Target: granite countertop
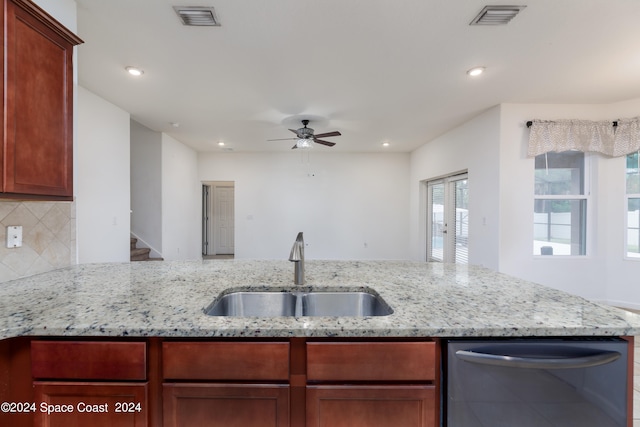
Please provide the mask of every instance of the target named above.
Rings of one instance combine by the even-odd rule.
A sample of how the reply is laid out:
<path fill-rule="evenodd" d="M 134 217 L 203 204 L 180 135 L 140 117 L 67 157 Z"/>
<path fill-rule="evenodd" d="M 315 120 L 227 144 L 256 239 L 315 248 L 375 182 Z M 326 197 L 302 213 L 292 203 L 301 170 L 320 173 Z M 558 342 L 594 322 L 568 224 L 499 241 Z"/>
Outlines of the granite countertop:
<path fill-rule="evenodd" d="M 0 339 L 21 336 L 121 336 L 200 337 L 446 337 L 605 336 L 640 335 L 640 315 L 597 304 L 576 296 L 491 271 L 482 267 L 402 261 L 306 261 L 306 285 L 316 288 L 338 287 L 352 289 L 367 287 L 376 291 L 394 310 L 393 315 L 377 317 L 304 317 L 246 318 L 206 316 L 203 311 L 220 293 L 230 288 L 280 290 L 293 288 L 293 264 L 286 261 L 213 260 L 181 262 L 150 262 L 80 265 L 0 284 Z"/>

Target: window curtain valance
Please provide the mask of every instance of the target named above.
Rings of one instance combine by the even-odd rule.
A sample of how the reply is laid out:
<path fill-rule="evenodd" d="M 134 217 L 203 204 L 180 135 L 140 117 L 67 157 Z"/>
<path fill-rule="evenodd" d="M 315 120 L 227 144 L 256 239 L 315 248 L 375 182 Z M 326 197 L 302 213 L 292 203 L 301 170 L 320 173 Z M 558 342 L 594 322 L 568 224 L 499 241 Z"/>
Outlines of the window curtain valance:
<path fill-rule="evenodd" d="M 640 117 L 629 119 L 621 119 L 616 122 L 608 121 L 562 120 L 553 121 L 541 120 L 533 120 L 531 124 L 528 147 L 528 155 L 532 157 L 552 151 L 557 152 L 572 150 L 577 150 L 585 152 L 597 152 L 613 157 L 625 156 L 630 153 L 640 150 Z"/>

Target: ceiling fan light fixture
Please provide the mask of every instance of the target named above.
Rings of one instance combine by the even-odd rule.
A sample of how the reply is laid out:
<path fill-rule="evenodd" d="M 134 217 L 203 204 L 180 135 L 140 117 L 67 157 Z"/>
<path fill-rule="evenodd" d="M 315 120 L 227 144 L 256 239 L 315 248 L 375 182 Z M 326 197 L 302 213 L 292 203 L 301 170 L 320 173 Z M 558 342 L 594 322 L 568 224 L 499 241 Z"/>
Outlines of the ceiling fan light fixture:
<path fill-rule="evenodd" d="M 296 148 L 308 149 L 312 148 L 313 139 L 301 138 L 300 138 L 296 140 Z"/>
<path fill-rule="evenodd" d="M 317 134 L 314 134 L 314 129 L 307 127 L 309 120 L 306 119 L 302 120 L 303 128 L 295 129 L 288 128 L 288 130 L 296 135 L 296 137 L 292 138 L 269 139 L 268 141 L 294 140 L 297 143 L 291 149 L 308 149 L 312 148 L 314 144 L 318 144 L 330 147 L 336 146 L 334 142 L 328 141 L 319 138 L 341 136 L 340 131 L 334 131 Z"/>

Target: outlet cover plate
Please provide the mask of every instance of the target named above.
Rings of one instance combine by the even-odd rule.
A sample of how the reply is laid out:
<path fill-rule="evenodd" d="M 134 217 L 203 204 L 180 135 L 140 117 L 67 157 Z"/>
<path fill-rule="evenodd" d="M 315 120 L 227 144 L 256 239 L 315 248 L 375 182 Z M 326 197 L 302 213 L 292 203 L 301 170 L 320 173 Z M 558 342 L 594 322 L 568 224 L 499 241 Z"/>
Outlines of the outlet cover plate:
<path fill-rule="evenodd" d="M 22 246 L 22 226 L 7 226 L 6 234 L 7 238 L 7 248 L 14 248 Z"/>

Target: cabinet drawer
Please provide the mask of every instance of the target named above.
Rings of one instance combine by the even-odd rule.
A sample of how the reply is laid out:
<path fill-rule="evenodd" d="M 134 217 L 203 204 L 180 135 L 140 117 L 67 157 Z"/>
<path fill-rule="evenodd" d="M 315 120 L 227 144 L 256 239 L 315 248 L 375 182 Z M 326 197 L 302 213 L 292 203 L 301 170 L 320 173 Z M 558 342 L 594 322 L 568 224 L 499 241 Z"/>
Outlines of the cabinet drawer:
<path fill-rule="evenodd" d="M 307 379 L 313 381 L 434 381 L 436 374 L 436 344 L 432 342 L 384 342 L 340 343 L 313 343 L 307 343 Z"/>
<path fill-rule="evenodd" d="M 112 342 L 60 341 L 32 341 L 31 346 L 31 356 L 32 374 L 34 378 L 88 380 L 146 380 L 146 342 Z"/>
<path fill-rule="evenodd" d="M 194 343 L 184 342 L 164 342 L 163 347 L 163 354 L 162 361 L 164 379 L 187 380 L 279 380 L 286 381 L 289 377 L 289 342 L 198 342 Z"/>

